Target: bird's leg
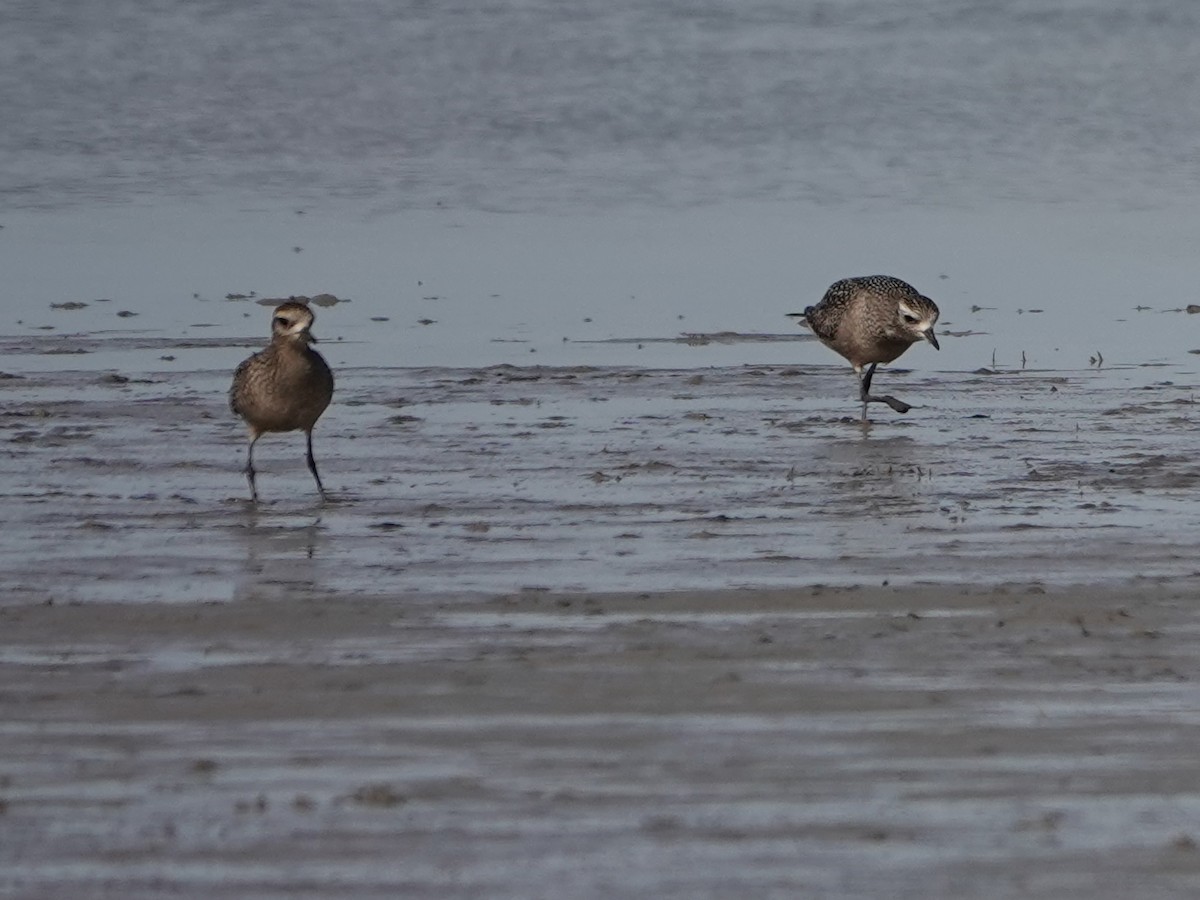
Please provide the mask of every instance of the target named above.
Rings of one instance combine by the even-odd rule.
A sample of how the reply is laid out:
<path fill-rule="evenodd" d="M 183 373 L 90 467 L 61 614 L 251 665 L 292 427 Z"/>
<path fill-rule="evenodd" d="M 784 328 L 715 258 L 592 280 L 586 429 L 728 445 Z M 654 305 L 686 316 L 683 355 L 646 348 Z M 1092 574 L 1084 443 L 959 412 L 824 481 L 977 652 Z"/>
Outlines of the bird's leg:
<path fill-rule="evenodd" d="M 870 386 L 878 363 L 872 363 L 864 373 L 860 373 L 860 398 L 863 404 L 862 416 L 864 424 L 867 420 L 867 408 L 869 403 L 873 402 L 886 403 L 895 411 L 901 413 L 906 413 L 911 409 L 909 405 L 889 395 L 875 397 L 870 394 Z"/>
<path fill-rule="evenodd" d="M 867 422 L 867 415 L 868 405 L 872 398 L 870 396 L 870 387 L 877 364 L 873 362 L 864 372 L 860 372 L 860 398 L 862 402 L 862 420 L 865 425 Z"/>
<path fill-rule="evenodd" d="M 306 458 L 308 467 L 314 478 L 322 501 L 328 500 L 318 472 L 316 462 L 313 454 L 312 439 L 312 430 L 306 431 L 307 443 L 307 449 Z"/>
<path fill-rule="evenodd" d="M 860 375 L 860 390 L 861 398 L 865 403 L 869 400 L 870 388 L 874 373 L 877 367 L 877 363 L 872 363 L 866 371 Z"/>
<path fill-rule="evenodd" d="M 253 451 L 255 444 L 261 435 L 258 433 L 252 432 L 247 455 L 247 463 L 244 470 L 247 477 L 251 492 L 252 502 L 257 503 L 258 497 L 256 489 L 255 472 L 253 465 Z"/>
<path fill-rule="evenodd" d="M 868 405 L 870 401 L 869 389 L 871 380 L 875 369 L 875 364 L 872 364 L 865 372 L 860 369 L 855 369 L 860 382 L 860 399 L 862 403 L 862 422 L 864 426 L 868 424 L 867 413 Z"/>

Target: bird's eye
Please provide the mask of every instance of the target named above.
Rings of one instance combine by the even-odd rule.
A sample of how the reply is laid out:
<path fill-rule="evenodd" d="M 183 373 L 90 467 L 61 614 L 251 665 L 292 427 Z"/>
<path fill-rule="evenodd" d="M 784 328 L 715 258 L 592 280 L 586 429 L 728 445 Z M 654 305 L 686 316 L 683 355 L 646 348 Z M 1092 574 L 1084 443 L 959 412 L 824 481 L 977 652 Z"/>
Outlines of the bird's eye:
<path fill-rule="evenodd" d="M 904 314 L 903 317 L 904 321 L 908 324 L 915 324 L 919 321 L 917 317 L 910 314 Z"/>

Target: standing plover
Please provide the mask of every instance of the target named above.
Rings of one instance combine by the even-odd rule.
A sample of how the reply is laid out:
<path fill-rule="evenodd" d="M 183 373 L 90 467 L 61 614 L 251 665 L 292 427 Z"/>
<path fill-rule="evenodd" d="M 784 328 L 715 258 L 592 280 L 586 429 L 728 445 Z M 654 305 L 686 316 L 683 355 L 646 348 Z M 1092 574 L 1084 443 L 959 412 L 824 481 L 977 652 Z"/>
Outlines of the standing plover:
<path fill-rule="evenodd" d="M 275 307 L 272 320 L 272 338 L 269 345 L 240 364 L 235 372 L 229 395 L 230 409 L 247 423 L 249 434 L 249 445 L 245 470 L 254 502 L 258 500 L 253 463 L 253 446 L 264 433 L 304 430 L 307 438 L 307 464 L 323 501 L 326 497 L 313 454 L 312 429 L 331 401 L 334 384 L 332 372 L 323 357 L 308 345 L 317 340 L 309 331 L 316 317 L 307 305 L 290 301 Z"/>
<path fill-rule="evenodd" d="M 834 283 L 819 303 L 791 316 L 803 318 L 819 339 L 850 362 L 859 378 L 863 422 L 867 422 L 867 407 L 870 402 L 883 402 L 899 413 L 909 412 L 909 405 L 891 396 L 871 396 L 871 383 L 877 364 L 894 361 L 912 344 L 924 339 L 940 350 L 933 328 L 939 316 L 938 306 L 905 282 L 894 277 L 878 275 L 843 279 Z"/>

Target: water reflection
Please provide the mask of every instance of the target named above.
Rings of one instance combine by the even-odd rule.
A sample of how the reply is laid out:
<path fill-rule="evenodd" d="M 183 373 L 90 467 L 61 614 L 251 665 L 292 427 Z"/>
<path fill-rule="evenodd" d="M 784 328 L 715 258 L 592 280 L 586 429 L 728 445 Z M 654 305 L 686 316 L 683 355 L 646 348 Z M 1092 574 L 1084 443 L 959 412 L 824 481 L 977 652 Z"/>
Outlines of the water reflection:
<path fill-rule="evenodd" d="M 909 436 L 880 433 L 876 435 L 868 428 L 864 428 L 860 439 L 834 441 L 827 445 L 827 458 L 833 463 L 828 503 L 847 515 L 877 517 L 888 515 L 910 515 L 927 511 L 936 500 L 930 496 L 929 486 L 931 477 L 927 446 Z"/>
<path fill-rule="evenodd" d="M 313 516 L 277 512 L 248 504 L 243 522 L 233 529 L 242 538 L 242 566 L 235 577 L 231 598 L 235 601 L 269 598 L 274 599 L 308 595 L 325 589 L 326 585 L 323 563 L 328 554 L 328 536 L 320 513 Z"/>

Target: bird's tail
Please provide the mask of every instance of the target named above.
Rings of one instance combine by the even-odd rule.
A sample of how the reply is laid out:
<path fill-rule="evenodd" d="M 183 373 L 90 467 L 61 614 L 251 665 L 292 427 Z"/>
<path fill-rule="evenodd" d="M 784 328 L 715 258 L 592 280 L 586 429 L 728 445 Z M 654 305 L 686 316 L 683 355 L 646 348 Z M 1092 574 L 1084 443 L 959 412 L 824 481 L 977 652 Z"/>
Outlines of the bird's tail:
<path fill-rule="evenodd" d="M 785 317 L 807 320 L 813 308 L 814 307 L 809 306 L 802 312 L 785 314 Z"/>

